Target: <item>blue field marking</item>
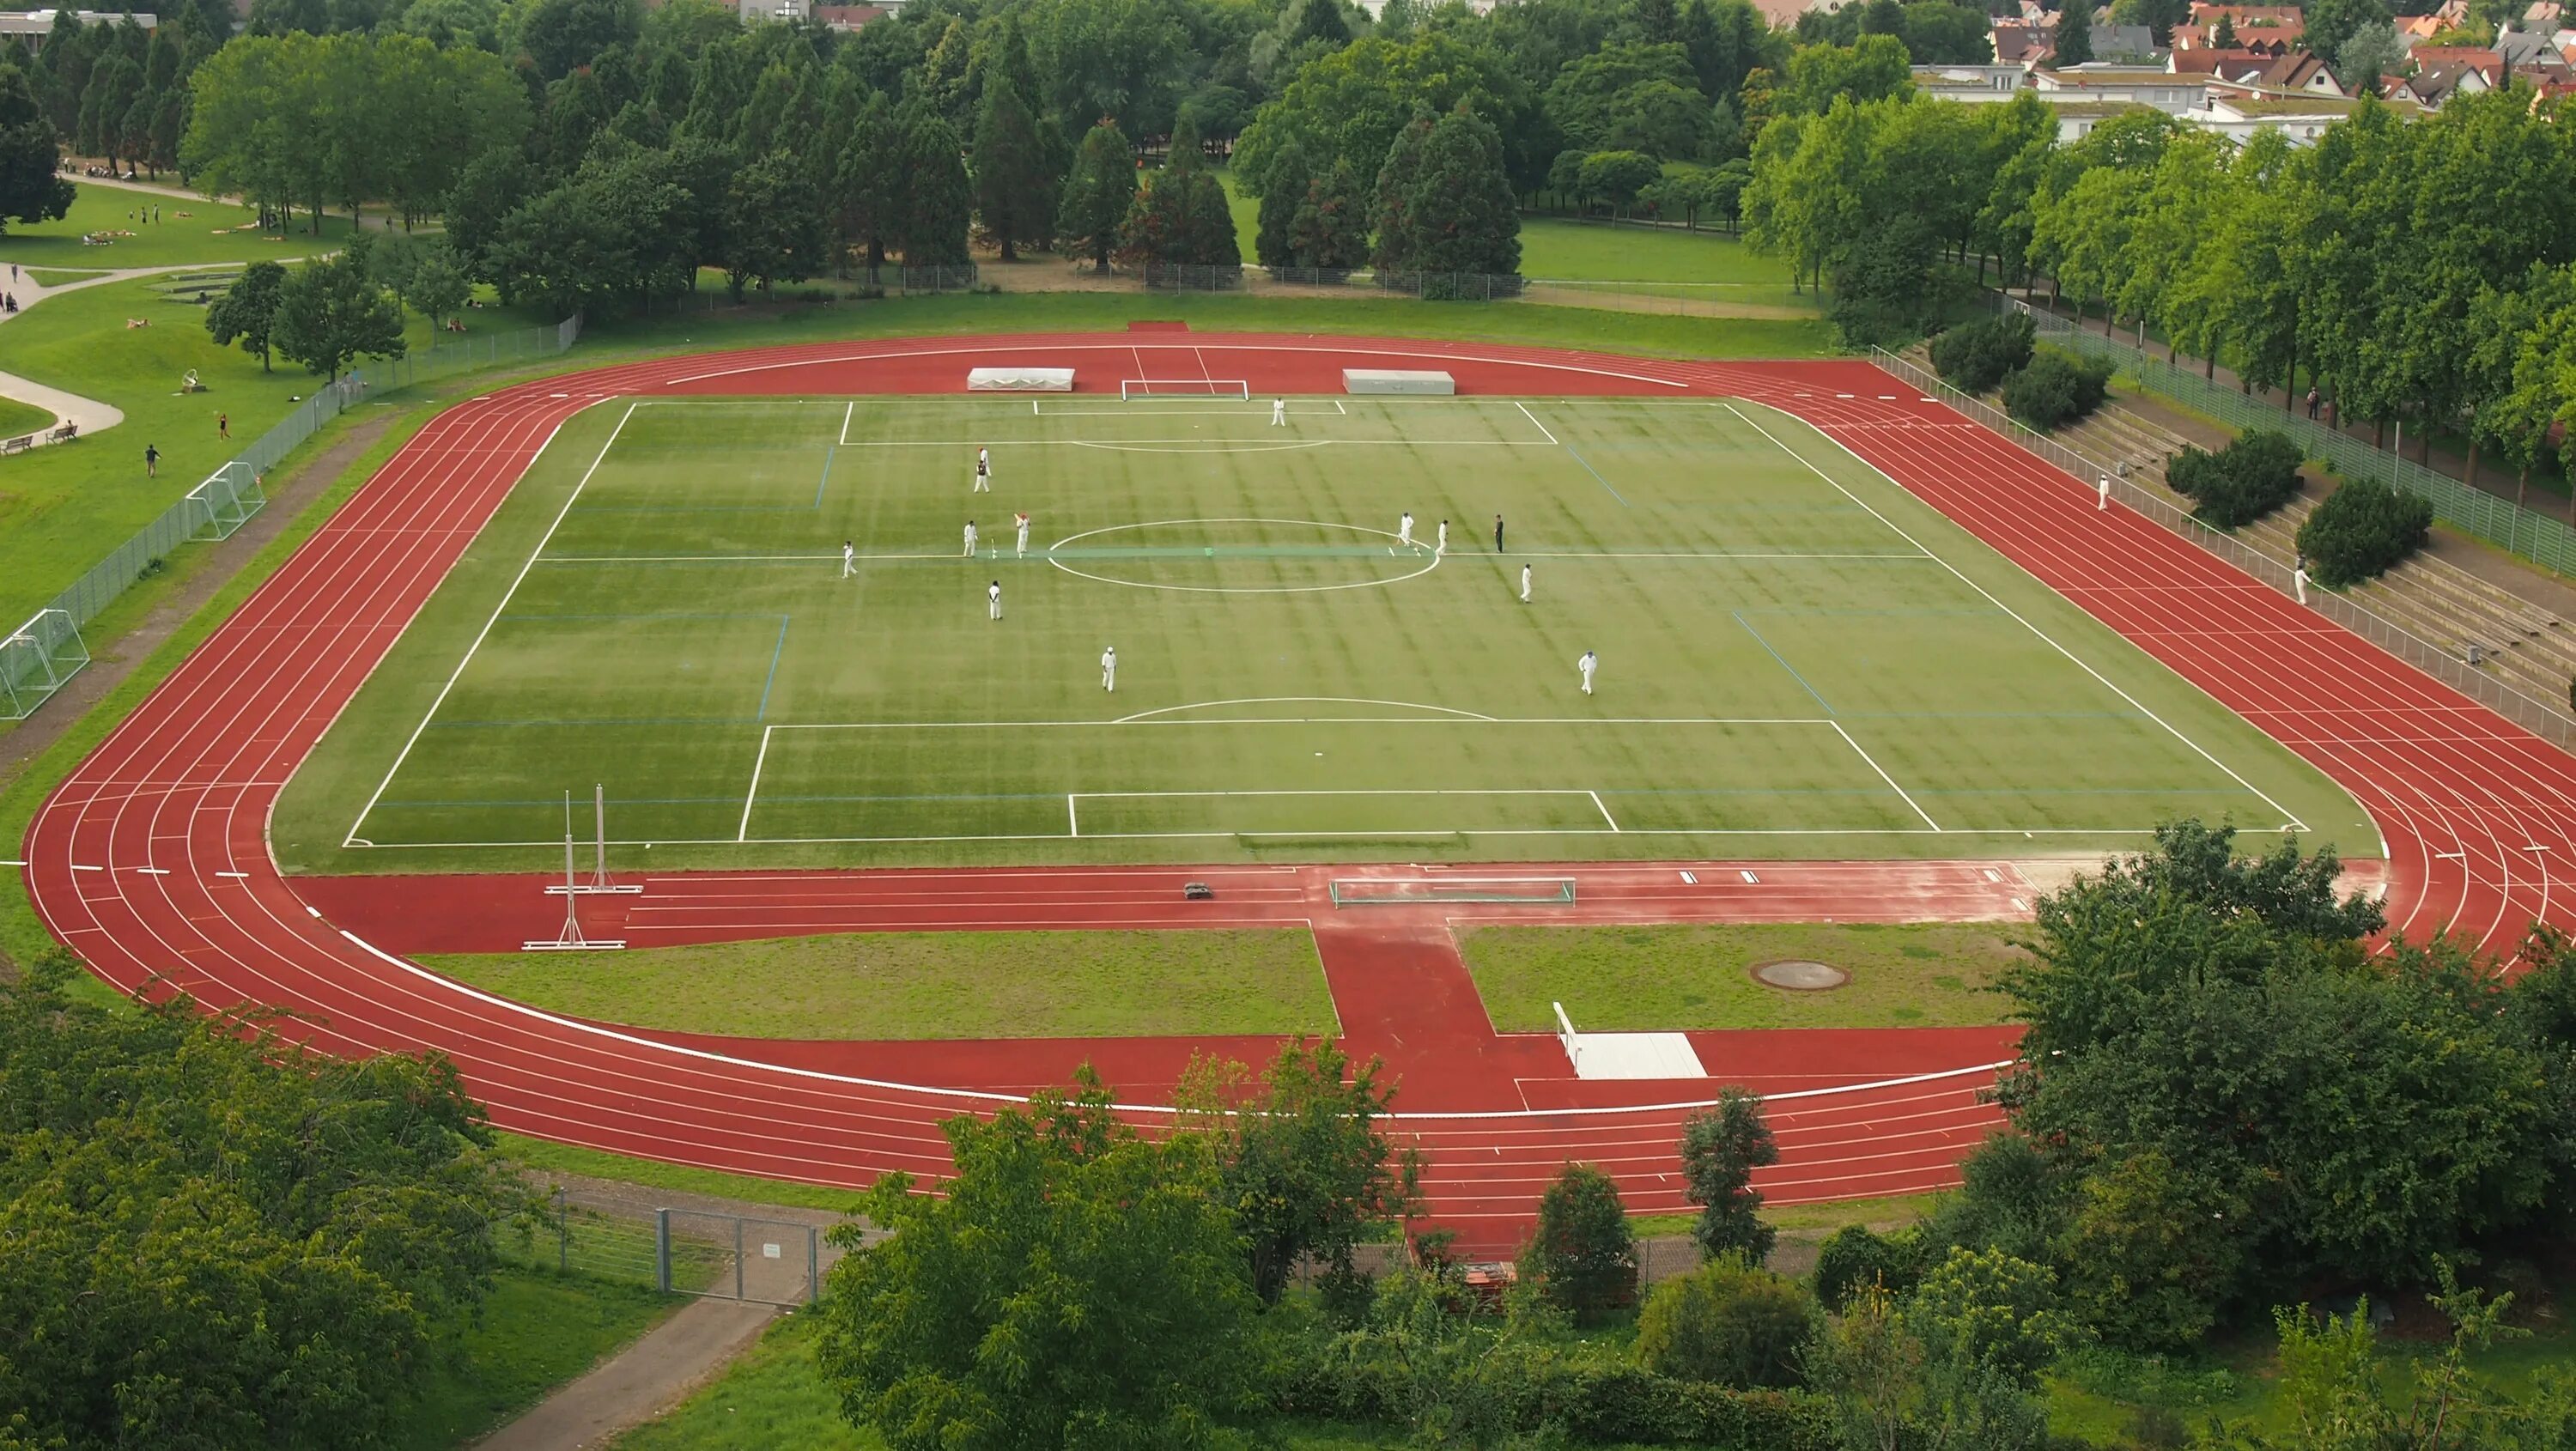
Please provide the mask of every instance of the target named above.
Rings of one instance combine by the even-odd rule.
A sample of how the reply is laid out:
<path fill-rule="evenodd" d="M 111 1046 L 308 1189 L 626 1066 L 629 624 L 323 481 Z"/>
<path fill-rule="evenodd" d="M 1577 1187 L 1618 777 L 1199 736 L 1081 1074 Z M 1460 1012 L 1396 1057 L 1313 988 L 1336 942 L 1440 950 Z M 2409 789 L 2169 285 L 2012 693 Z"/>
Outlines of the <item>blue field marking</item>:
<path fill-rule="evenodd" d="M 1562 444 L 1566 451 L 1583 467 L 1624 507 L 1628 507 L 1628 503 L 1599 471 L 1595 468 L 1570 444 Z"/>
<path fill-rule="evenodd" d="M 782 615 L 780 619 L 779 632 L 760 700 L 754 719 L 756 723 L 765 718 L 766 708 L 774 683 L 788 629 L 793 616 Z"/>
<path fill-rule="evenodd" d="M 1836 714 L 1833 707 L 1746 619 L 1742 610 L 1730 610 L 1732 617 L 1795 681 L 1813 697 L 1829 716 Z"/>
<path fill-rule="evenodd" d="M 831 471 L 837 445 L 827 445 L 826 456 L 815 493 L 812 508 L 819 511 Z"/>

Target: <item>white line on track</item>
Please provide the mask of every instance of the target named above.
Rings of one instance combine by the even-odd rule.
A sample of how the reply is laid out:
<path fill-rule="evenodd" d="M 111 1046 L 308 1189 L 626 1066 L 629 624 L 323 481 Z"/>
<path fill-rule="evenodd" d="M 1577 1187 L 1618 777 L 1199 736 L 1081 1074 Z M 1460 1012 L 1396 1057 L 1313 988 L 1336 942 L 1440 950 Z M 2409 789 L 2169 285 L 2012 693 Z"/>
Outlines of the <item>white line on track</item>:
<path fill-rule="evenodd" d="M 556 531 L 606 456 L 638 405 L 631 403 L 565 501 L 536 546 L 446 681 L 351 825 L 343 846 L 353 846 L 365 821 L 477 651 Z"/>

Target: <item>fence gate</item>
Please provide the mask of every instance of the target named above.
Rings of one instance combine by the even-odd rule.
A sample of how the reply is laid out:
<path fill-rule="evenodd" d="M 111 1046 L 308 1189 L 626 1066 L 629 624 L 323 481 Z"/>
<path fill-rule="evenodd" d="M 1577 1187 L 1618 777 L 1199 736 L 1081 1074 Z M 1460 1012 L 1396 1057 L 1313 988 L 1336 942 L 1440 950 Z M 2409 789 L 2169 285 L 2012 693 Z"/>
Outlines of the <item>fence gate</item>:
<path fill-rule="evenodd" d="M 811 1223 L 679 1209 L 658 1209 L 655 1222 L 657 1282 L 661 1290 L 760 1303 L 802 1306 L 816 1301 L 822 1276 L 839 1252 L 824 1242 L 821 1228 Z"/>

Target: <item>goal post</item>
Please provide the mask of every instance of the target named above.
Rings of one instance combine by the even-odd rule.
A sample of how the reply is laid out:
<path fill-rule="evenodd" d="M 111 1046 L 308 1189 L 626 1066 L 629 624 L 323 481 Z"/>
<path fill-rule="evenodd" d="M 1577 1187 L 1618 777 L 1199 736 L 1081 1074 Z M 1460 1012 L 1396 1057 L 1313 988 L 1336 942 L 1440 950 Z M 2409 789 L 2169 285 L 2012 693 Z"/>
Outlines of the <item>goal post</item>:
<path fill-rule="evenodd" d="M 228 538 L 265 506 L 266 501 L 258 475 L 246 461 L 234 460 L 223 465 L 185 496 L 193 507 L 192 538 L 220 540 Z"/>
<path fill-rule="evenodd" d="M 24 720 L 90 661 L 90 656 L 73 617 L 62 608 L 43 609 L 18 629 L 0 640 L 0 720 Z"/>
<path fill-rule="evenodd" d="M 1336 907 L 1469 904 L 1569 905 L 1576 901 L 1576 882 L 1569 878 L 1459 878 L 1429 879 L 1339 878 L 1329 882 L 1329 894 Z"/>
<path fill-rule="evenodd" d="M 1248 401 L 1250 396 L 1248 380 L 1196 378 L 1192 379 L 1122 379 L 1120 386 L 1122 402 L 1143 398 L 1191 398 Z"/>

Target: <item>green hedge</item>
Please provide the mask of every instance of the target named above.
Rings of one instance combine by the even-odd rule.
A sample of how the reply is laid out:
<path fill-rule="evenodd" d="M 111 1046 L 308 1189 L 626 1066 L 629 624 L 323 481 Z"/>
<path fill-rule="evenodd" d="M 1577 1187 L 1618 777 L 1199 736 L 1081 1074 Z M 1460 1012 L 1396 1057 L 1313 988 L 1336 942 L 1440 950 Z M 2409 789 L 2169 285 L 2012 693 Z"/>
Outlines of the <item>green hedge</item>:
<path fill-rule="evenodd" d="M 2036 329 L 2030 317 L 2017 314 L 1997 317 L 1949 330 L 1933 339 L 1929 350 L 1934 369 L 1951 385 L 1971 394 L 1985 394 L 2032 361 Z"/>
<path fill-rule="evenodd" d="M 2252 429 L 2215 454 L 2187 445 L 2167 460 L 2166 481 L 2177 491 L 2194 500 L 2194 515 L 2217 528 L 2232 530 L 2272 512 L 2297 494 L 2300 487 L 2298 470 L 2303 460 L 2299 446 L 2283 433 Z"/>
<path fill-rule="evenodd" d="M 2031 427 L 2044 433 L 2081 419 L 2100 406 L 2106 397 L 2111 370 L 2109 363 L 2071 357 L 2043 349 L 2002 384 L 2002 398 L 2009 413 Z"/>
<path fill-rule="evenodd" d="M 2338 588 L 2360 583 L 2389 569 L 2427 542 L 2434 512 L 2430 501 L 2371 479 L 2347 480 L 2309 515 L 2297 534 L 2297 547 L 2318 582 Z"/>
<path fill-rule="evenodd" d="M 1653 1374 L 1621 1360 L 1526 1343 L 1495 1344 L 1481 1354 L 1427 1357 L 1437 1368 L 1410 1367 L 1366 1336 L 1298 1336 L 1275 1369 L 1276 1407 L 1283 1414 L 1352 1423 L 1409 1427 L 1427 1405 L 1439 1405 L 1446 1431 L 1469 1440 L 1552 1432 L 1584 1444 L 1696 1446 L 1716 1451 L 1834 1451 L 1836 1439 L 1831 1405 L 1799 1392 L 1737 1389 Z"/>

